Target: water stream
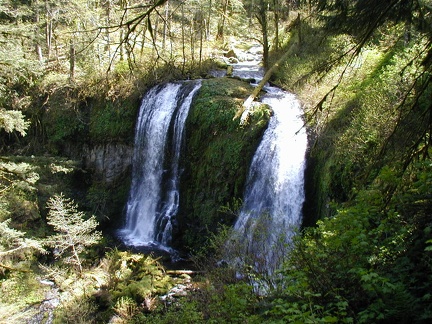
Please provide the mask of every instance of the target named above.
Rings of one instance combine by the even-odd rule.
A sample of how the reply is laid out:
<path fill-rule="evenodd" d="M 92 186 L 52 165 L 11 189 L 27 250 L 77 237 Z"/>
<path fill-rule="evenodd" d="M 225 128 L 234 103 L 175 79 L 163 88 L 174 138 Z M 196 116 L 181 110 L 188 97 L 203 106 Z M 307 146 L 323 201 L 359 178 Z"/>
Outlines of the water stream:
<path fill-rule="evenodd" d="M 125 227 L 119 231 L 119 235 L 127 245 L 136 247 L 143 246 L 152 246 L 162 249 L 169 249 L 172 237 L 172 231 L 179 204 L 179 180 L 180 176 L 179 161 L 182 144 L 184 125 L 193 97 L 201 85 L 201 81 L 185 81 L 174 83 L 169 83 L 156 86 L 146 93 L 142 101 L 136 128 L 132 172 L 132 181 L 129 198 L 127 204 Z"/>
<path fill-rule="evenodd" d="M 295 231 L 301 225 L 302 217 L 302 209 L 305 198 L 304 184 L 305 158 L 307 146 L 307 136 L 302 117 L 302 112 L 300 103 L 294 95 L 278 88 L 267 85 L 263 88 L 266 93 L 260 100 L 271 107 L 273 114 L 259 146 L 253 157 L 250 167 L 243 199 L 243 205 L 234 227 L 240 246 L 237 250 L 241 254 L 242 262 L 253 265 L 257 271 L 271 273 L 280 265 Z M 234 65 L 233 75 L 248 79 L 254 79 L 257 84 L 263 78 L 263 70 L 256 66 L 257 59 L 250 62 L 243 62 Z"/>
<path fill-rule="evenodd" d="M 253 157 L 250 168 L 243 200 L 243 205 L 234 227 L 235 231 L 239 234 L 246 256 L 252 256 L 251 259 L 260 261 L 254 263 L 257 268 L 268 271 L 277 267 L 283 257 L 294 232 L 301 224 L 303 203 L 305 198 L 304 189 L 305 154 L 307 146 L 307 137 L 301 116 L 302 112 L 299 102 L 294 95 L 273 87 L 266 87 L 267 94 L 263 96 L 262 102 L 267 104 L 272 108 L 273 114 L 259 146 Z"/>

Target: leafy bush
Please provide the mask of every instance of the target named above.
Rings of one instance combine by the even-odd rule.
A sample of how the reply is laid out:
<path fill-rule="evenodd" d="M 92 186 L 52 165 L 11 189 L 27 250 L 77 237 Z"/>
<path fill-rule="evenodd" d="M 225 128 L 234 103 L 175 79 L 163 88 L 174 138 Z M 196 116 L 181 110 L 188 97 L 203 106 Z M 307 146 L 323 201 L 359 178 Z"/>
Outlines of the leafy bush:
<path fill-rule="evenodd" d="M 342 322 L 357 322 L 361 323 L 398 321 L 402 323 L 421 322 L 430 316 L 430 309 L 425 303 L 425 283 L 432 274 L 431 267 L 424 267 L 424 261 L 429 257 L 424 245 L 430 236 L 430 232 L 423 230 L 432 226 L 426 210 L 430 210 L 430 162 L 425 161 L 411 166 L 408 173 L 401 177 L 393 170 L 384 167 L 371 187 L 358 193 L 355 200 L 345 206 L 341 206 L 333 217 L 319 221 L 317 227 L 306 230 L 304 236 L 295 238 L 294 247 L 282 272 L 284 280 L 285 292 L 275 303 L 269 314 L 290 317 L 298 310 L 301 316 L 317 316 L 324 320 L 334 318 Z M 411 208 L 414 201 L 420 204 L 417 208 Z"/>
<path fill-rule="evenodd" d="M 69 323 L 88 324 L 97 322 L 95 316 L 97 311 L 97 307 L 91 299 L 84 297 L 79 298 L 73 298 L 64 303 L 61 307 L 57 307 L 54 313 L 54 319 L 53 323 L 58 324 L 65 323 Z"/>

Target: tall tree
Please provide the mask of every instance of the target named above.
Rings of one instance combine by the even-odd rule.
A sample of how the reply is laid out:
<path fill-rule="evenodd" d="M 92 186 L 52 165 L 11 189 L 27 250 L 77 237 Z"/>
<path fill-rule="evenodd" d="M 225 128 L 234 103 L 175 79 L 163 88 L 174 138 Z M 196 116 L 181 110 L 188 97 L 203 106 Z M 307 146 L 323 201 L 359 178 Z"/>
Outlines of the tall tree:
<path fill-rule="evenodd" d="M 224 33 L 225 23 L 227 15 L 228 9 L 228 4 L 229 0 L 222 0 L 222 6 L 220 15 L 217 27 L 217 32 L 216 39 L 219 40 L 223 41 L 224 37 Z"/>
<path fill-rule="evenodd" d="M 269 69 L 269 54 L 270 46 L 269 39 L 270 31 L 268 23 L 268 15 L 270 3 L 269 0 L 249 0 L 245 2 L 245 8 L 250 13 L 250 17 L 254 17 L 257 21 L 259 25 L 261 33 L 261 42 L 263 49 L 263 64 L 265 69 Z"/>

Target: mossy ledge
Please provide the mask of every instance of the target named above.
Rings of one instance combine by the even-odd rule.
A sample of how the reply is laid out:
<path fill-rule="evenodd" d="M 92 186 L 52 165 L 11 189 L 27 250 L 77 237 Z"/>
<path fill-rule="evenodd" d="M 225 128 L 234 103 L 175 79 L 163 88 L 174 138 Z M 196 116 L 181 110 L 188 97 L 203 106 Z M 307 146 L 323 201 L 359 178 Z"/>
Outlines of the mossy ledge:
<path fill-rule="evenodd" d="M 263 105 L 256 109 L 249 120 L 247 125 L 240 125 L 238 120 L 233 120 L 233 116 L 253 89 L 249 84 L 235 79 L 223 78 L 203 80 L 201 89 L 195 98 L 186 122 L 185 148 L 182 160 L 184 171 L 182 175 L 180 193 L 181 197 L 178 224 L 179 231 L 175 245 L 193 249 L 201 246 L 211 232 L 216 232 L 220 225 L 232 225 L 236 219 L 234 214 L 221 212 L 221 207 L 232 203 L 242 198 L 250 162 L 256 149 L 267 126 L 271 112 L 267 105 Z"/>

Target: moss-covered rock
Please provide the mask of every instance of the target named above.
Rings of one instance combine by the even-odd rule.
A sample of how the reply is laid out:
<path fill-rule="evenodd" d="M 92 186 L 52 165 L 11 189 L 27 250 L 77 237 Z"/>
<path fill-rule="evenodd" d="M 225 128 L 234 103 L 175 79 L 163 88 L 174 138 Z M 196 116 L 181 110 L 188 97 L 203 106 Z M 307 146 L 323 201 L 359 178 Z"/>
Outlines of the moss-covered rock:
<path fill-rule="evenodd" d="M 181 180 L 181 193 L 180 212 L 178 216 L 179 226 L 177 245 L 192 248 L 199 246 L 206 238 L 208 233 L 216 231 L 219 224 L 226 224 L 231 225 L 235 220 L 232 215 L 221 212 L 220 208 L 242 197 L 250 162 L 270 118 L 270 110 L 265 106 L 255 111 L 251 117 L 248 124 L 241 126 L 238 120 L 233 120 L 234 115 L 252 90 L 251 86 L 244 82 L 238 80 L 225 78 L 204 80 L 199 93 L 194 100 L 186 124 L 185 142 L 187 143 L 182 162 L 185 168 Z"/>

